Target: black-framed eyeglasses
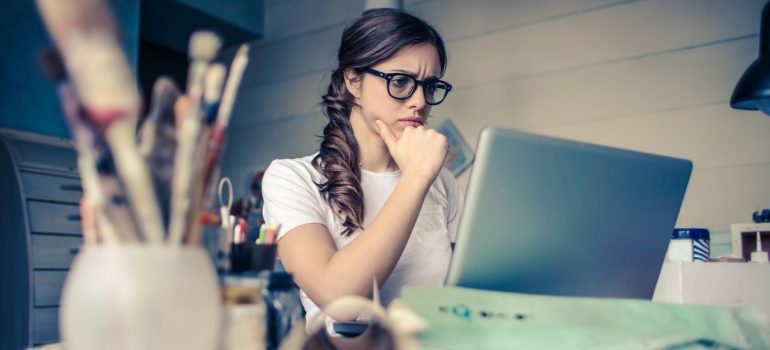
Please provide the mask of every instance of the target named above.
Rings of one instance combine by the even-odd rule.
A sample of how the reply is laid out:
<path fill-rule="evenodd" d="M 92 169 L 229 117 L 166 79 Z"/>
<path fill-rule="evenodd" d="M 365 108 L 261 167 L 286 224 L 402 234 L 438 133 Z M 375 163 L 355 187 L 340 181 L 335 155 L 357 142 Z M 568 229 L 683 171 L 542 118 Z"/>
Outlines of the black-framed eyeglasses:
<path fill-rule="evenodd" d="M 374 69 L 370 67 L 365 67 L 358 70 L 381 77 L 387 81 L 387 89 L 390 96 L 395 99 L 400 100 L 405 100 L 411 97 L 414 93 L 418 85 L 422 85 L 425 100 L 428 105 L 437 105 L 441 103 L 452 89 L 452 85 L 446 82 L 433 77 L 423 80 L 419 80 L 410 75 L 402 73 L 385 73 Z"/>

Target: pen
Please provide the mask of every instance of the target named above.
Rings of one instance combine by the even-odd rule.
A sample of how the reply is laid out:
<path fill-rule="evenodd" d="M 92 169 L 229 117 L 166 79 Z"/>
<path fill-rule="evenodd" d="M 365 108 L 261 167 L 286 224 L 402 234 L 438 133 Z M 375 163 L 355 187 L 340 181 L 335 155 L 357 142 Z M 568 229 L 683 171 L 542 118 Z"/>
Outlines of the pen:
<path fill-rule="evenodd" d="M 245 218 L 238 218 L 237 221 L 237 225 L 239 228 L 240 239 L 238 240 L 241 242 L 246 242 L 247 224 Z"/>
<path fill-rule="evenodd" d="M 273 244 L 277 229 L 277 227 L 276 226 L 271 224 L 272 225 L 269 225 L 267 230 L 265 239 L 264 244 Z"/>
<path fill-rule="evenodd" d="M 234 227 L 233 236 L 234 240 L 233 238 L 234 243 L 241 243 L 241 226 L 236 224 Z"/>
<path fill-rule="evenodd" d="M 267 235 L 267 226 L 264 224 L 263 223 L 260 227 L 259 233 L 258 237 L 256 241 L 257 244 L 262 244 L 265 242 Z"/>

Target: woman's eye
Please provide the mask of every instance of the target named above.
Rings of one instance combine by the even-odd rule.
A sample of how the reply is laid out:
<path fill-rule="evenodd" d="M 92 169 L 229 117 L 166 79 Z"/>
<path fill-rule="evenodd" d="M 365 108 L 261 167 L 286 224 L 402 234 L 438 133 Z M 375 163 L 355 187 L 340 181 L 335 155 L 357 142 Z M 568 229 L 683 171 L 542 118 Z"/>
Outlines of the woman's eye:
<path fill-rule="evenodd" d="M 398 87 L 404 87 L 409 85 L 411 79 L 410 79 L 406 77 L 394 77 L 392 80 L 392 84 Z"/>

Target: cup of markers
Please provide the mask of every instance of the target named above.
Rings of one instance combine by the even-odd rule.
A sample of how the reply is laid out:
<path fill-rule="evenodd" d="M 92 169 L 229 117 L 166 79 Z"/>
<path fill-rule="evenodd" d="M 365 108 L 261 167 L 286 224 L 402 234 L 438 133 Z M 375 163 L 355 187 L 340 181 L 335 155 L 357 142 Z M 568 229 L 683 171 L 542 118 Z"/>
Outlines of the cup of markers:
<path fill-rule="evenodd" d="M 230 258 L 230 272 L 236 273 L 245 272 L 256 272 L 265 270 L 270 271 L 274 268 L 277 252 L 277 246 L 275 242 L 278 226 L 265 224 L 261 225 L 258 237 L 255 242 L 249 242 L 245 241 L 245 228 L 239 229 L 240 223 L 234 229 L 234 239 L 231 245 Z"/>

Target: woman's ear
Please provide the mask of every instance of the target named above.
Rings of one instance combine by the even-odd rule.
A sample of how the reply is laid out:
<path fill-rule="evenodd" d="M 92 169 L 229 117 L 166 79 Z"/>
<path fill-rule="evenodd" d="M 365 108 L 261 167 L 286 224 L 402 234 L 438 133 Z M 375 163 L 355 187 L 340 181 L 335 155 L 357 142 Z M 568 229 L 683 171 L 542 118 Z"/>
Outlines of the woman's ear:
<path fill-rule="evenodd" d="M 344 70 L 343 74 L 347 90 L 356 98 L 360 98 L 361 90 L 362 76 L 353 69 L 349 68 Z"/>

